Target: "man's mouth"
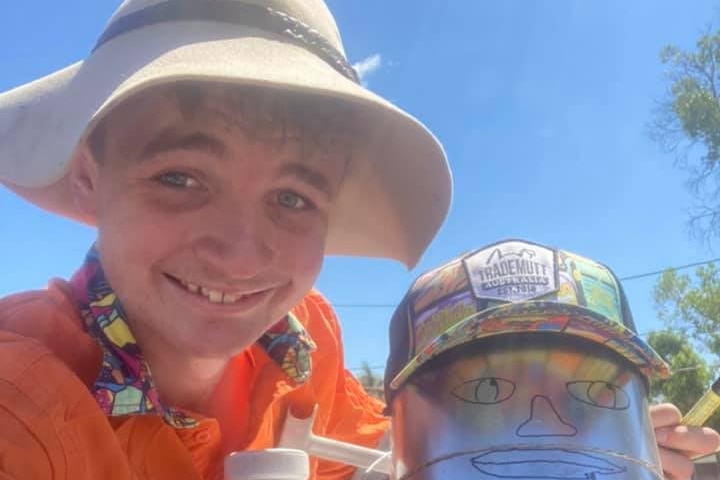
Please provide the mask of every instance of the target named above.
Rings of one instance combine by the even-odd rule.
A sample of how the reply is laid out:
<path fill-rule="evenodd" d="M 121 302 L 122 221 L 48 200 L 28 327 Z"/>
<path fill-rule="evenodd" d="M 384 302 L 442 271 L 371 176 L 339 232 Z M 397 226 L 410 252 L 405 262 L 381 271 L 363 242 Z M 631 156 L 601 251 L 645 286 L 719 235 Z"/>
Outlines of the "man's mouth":
<path fill-rule="evenodd" d="M 526 479 L 544 479 L 591 480 L 607 475 L 612 475 L 626 472 L 626 468 L 609 461 L 599 454 L 591 454 L 570 449 L 554 448 L 506 448 L 501 450 L 495 450 L 475 456 L 471 460 L 473 467 L 484 474 L 499 478 Z"/>
<path fill-rule="evenodd" d="M 266 292 L 271 289 L 267 288 L 240 292 L 222 291 L 205 286 L 185 281 L 169 275 L 165 275 L 175 283 L 183 288 L 190 293 L 203 297 L 213 304 L 219 304 L 232 305 Z"/>

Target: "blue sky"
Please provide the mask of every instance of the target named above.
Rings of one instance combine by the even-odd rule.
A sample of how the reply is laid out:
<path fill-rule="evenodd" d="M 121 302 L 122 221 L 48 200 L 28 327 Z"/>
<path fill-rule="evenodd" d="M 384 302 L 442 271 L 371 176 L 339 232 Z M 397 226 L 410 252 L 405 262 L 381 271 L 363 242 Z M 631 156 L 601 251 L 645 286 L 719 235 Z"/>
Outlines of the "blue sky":
<path fill-rule="evenodd" d="M 372 365 L 383 365 L 387 354 L 387 325 L 393 310 L 390 306 L 356 307 L 362 305 L 395 305 L 417 274 L 466 251 L 503 238 L 520 237 L 568 249 L 602 261 L 623 276 L 704 260 L 716 256 L 702 244 L 689 236 L 686 221 L 692 202 L 684 186 L 685 177 L 647 136 L 646 129 L 654 104 L 665 92 L 658 52 L 668 43 L 689 47 L 709 23 L 718 19 L 717 3 L 709 0 L 557 0 L 531 1 L 333 0 L 329 3 L 337 19 L 351 61 L 372 65 L 365 78 L 369 87 L 422 119 L 444 143 L 456 178 L 453 208 L 443 228 L 414 272 L 386 260 L 329 258 L 317 285 L 333 302 L 342 321 L 348 367 L 357 367 L 364 359 Z M 5 2 L 0 22 L 0 92 L 84 58 L 117 3 L 79 0 L 37 2 Z M 42 288 L 52 276 L 66 277 L 76 268 L 94 237 L 93 230 L 37 210 L 0 188 L 0 295 L 31 288 Z M 655 277 L 625 283 L 640 332 L 659 327 L 650 294 Z"/>

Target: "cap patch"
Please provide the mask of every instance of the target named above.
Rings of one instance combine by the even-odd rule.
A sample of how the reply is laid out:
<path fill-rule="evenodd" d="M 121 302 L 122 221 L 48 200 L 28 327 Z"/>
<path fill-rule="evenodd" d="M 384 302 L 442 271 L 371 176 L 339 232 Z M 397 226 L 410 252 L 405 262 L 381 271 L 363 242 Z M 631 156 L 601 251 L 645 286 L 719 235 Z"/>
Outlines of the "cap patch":
<path fill-rule="evenodd" d="M 521 241 L 509 241 L 480 250 L 464 259 L 474 294 L 477 298 L 498 300 L 515 303 L 527 300 L 554 292 L 558 290 L 557 268 L 554 250 Z"/>

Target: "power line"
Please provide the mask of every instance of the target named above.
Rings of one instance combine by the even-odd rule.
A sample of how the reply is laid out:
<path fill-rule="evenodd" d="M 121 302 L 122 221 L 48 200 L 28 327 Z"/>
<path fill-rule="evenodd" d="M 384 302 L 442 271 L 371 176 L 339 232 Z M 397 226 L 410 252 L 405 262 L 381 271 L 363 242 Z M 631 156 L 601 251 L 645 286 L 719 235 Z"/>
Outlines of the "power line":
<path fill-rule="evenodd" d="M 385 369 L 385 365 L 377 365 L 373 366 L 366 366 L 368 367 L 363 366 L 357 367 L 347 368 L 347 370 L 352 371 L 363 371 L 367 369 L 371 370 L 372 371 L 379 370 L 383 370 Z"/>
<path fill-rule="evenodd" d="M 701 365 L 696 365 L 694 366 L 684 367 L 675 369 L 674 368 L 673 373 L 679 373 L 691 371 L 696 371 L 701 369 L 705 367 Z"/>
<path fill-rule="evenodd" d="M 670 267 L 665 269 L 639 274 L 623 277 L 620 278 L 621 281 L 629 281 L 633 280 L 657 275 L 661 274 L 670 269 L 675 270 L 682 270 L 686 269 L 705 265 L 720 261 L 720 257 L 712 259 L 683 265 L 676 267 Z"/>
<path fill-rule="evenodd" d="M 706 265 L 720 261 L 720 257 L 703 261 L 686 264 L 675 267 L 670 267 L 663 269 L 637 274 L 621 277 L 619 279 L 624 282 L 631 281 L 639 279 L 658 275 L 663 273 L 668 270 L 675 270 L 677 271 L 700 266 Z M 365 304 L 358 303 L 354 304 L 334 304 L 333 308 L 396 308 L 398 304 L 394 303 L 372 304 Z"/>

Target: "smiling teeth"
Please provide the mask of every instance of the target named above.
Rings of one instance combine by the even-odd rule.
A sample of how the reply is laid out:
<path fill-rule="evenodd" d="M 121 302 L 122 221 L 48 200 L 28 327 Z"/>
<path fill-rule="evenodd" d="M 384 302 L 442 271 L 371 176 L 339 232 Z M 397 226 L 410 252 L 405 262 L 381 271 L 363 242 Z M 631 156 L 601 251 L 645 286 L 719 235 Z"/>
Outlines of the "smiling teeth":
<path fill-rule="evenodd" d="M 243 297 L 239 295 L 225 294 L 224 293 L 222 300 L 223 304 L 230 304 L 236 302 L 239 298 Z"/>
<path fill-rule="evenodd" d="M 248 296 L 249 295 L 233 294 L 226 293 L 206 288 L 208 287 L 200 286 L 187 282 L 181 281 L 180 282 L 189 292 L 202 295 L 208 299 L 211 303 L 222 304 L 232 304 Z"/>

